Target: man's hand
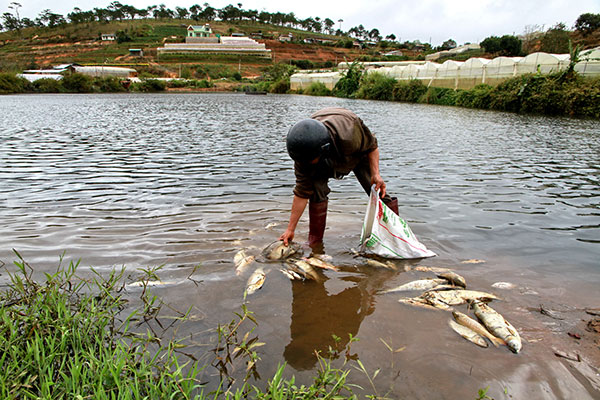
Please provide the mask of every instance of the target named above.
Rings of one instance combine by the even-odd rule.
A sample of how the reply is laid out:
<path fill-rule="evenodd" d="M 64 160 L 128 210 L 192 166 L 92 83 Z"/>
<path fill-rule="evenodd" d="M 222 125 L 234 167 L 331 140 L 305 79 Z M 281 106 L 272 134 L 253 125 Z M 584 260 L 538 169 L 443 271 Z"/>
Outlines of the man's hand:
<path fill-rule="evenodd" d="M 374 184 L 376 190 L 380 190 L 380 196 L 382 199 L 385 195 L 386 193 L 386 185 L 385 183 L 379 174 L 377 174 L 372 176 L 371 182 L 372 186 Z"/>
<path fill-rule="evenodd" d="M 279 238 L 279 240 L 282 240 L 285 246 L 288 246 L 289 242 L 290 242 L 293 240 L 294 236 L 294 230 L 287 229 Z"/>

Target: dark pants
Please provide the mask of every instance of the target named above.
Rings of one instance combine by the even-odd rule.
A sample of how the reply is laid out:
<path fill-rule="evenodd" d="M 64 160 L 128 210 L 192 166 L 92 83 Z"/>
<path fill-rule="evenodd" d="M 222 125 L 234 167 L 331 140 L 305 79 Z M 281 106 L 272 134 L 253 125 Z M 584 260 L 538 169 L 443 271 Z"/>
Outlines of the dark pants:
<path fill-rule="evenodd" d="M 331 168 L 326 169 L 322 167 L 318 174 L 314 178 L 314 187 L 315 191 L 309 200 L 315 203 L 326 201 L 330 192 L 328 184 L 329 179 L 334 178 L 335 174 L 334 170 Z M 356 166 L 352 171 L 358 180 L 367 195 L 370 195 L 371 187 L 371 173 L 368 158 L 365 156 Z M 393 200 L 387 193 L 382 199 L 385 204 L 388 204 Z"/>

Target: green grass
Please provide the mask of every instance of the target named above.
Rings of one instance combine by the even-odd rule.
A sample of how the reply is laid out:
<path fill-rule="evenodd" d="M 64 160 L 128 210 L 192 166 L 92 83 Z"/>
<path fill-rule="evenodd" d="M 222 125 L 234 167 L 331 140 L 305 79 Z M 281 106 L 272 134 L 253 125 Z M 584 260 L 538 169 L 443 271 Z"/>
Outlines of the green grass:
<path fill-rule="evenodd" d="M 249 384 L 260 358 L 256 351 L 262 344 L 251 334 L 258 323 L 244 304 L 231 323 L 219 326 L 215 331 L 218 336 L 213 363 L 202 365 L 182 352 L 184 341 L 176 338 L 178 326 L 189 320 L 189 312 L 176 312 L 171 324 L 159 334 L 151 326 L 162 326 L 158 319 L 163 303 L 148 291 L 147 281 L 157 279 L 157 268 L 144 269 L 139 306 L 133 306 L 121 294 L 125 284 L 124 269 L 114 270 L 105 276 L 95 273 L 88 280 L 76 276 L 78 262 L 66 266 L 61 262 L 54 273 L 44 273 L 42 280 L 34 279 L 32 267 L 16 252 L 15 270 L 8 272 L 10 283 L 0 294 L 0 364 L 3 370 L 0 376 L 0 398 L 5 399 L 191 399 L 239 399 L 243 398 L 272 399 L 356 398 L 346 382 L 349 372 L 331 366 L 331 360 L 319 356 L 319 368 L 311 385 L 295 385 L 295 378 L 283 379 L 285 364 L 279 366 L 274 376 L 262 387 Z M 221 374 L 221 383 L 216 391 L 206 394 L 200 379 L 204 369 L 216 366 Z M 247 365 L 245 378 L 237 382 L 230 374 L 241 363 Z"/>

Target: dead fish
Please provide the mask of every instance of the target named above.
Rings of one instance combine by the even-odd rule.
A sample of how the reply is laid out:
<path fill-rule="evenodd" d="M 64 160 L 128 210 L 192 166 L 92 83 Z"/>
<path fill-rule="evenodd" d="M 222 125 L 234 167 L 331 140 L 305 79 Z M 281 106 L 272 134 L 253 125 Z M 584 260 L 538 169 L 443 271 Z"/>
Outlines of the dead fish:
<path fill-rule="evenodd" d="M 278 260 L 283 260 L 299 252 L 300 246 L 292 242 L 289 243 L 288 246 L 284 245 L 283 241 L 276 241 L 267 246 L 263 251 L 263 253 L 267 259 L 275 261 Z"/>
<path fill-rule="evenodd" d="M 265 281 L 266 275 L 262 267 L 258 267 L 252 274 L 247 281 L 246 292 L 249 296 L 254 293 L 262 287 Z"/>
<path fill-rule="evenodd" d="M 424 308 L 433 310 L 437 310 L 438 308 L 430 304 L 419 298 L 400 298 L 397 302 L 410 305 Z"/>
<path fill-rule="evenodd" d="M 426 291 L 437 291 L 454 290 L 461 289 L 456 286 L 448 283 L 449 284 L 441 284 L 432 288 Z"/>
<path fill-rule="evenodd" d="M 340 271 L 337 267 L 332 264 L 328 262 L 315 257 L 310 257 L 303 260 L 306 261 L 306 262 L 315 267 L 316 267 L 324 269 L 329 269 L 335 271 Z"/>
<path fill-rule="evenodd" d="M 418 266 L 413 268 L 414 271 L 424 272 L 428 272 L 441 273 L 451 272 L 451 270 L 447 268 L 436 267 Z"/>
<path fill-rule="evenodd" d="M 461 336 L 467 340 L 481 347 L 487 348 L 488 345 L 484 338 L 479 334 L 471 329 L 463 325 L 461 325 L 452 320 L 449 320 L 449 324 L 451 328 Z"/>
<path fill-rule="evenodd" d="M 370 259 L 369 258 L 366 262 L 367 265 L 372 267 L 381 268 L 392 269 L 396 269 L 396 266 L 392 263 L 388 261 L 389 262 L 384 263 L 376 260 Z"/>
<path fill-rule="evenodd" d="M 381 293 L 387 293 L 403 291 L 430 290 L 442 284 L 448 282 L 444 279 L 431 278 L 433 279 L 424 279 L 412 281 L 401 285 L 394 288 L 382 291 Z"/>
<path fill-rule="evenodd" d="M 254 256 L 248 256 L 245 252 L 245 250 L 239 250 L 234 257 L 234 264 L 236 267 L 236 275 L 240 275 L 243 274 L 247 267 L 253 262 L 254 262 L 255 258 Z"/>
<path fill-rule="evenodd" d="M 265 228 L 266 230 L 267 228 L 267 230 L 277 226 L 280 224 L 278 223 L 270 223 L 266 225 Z"/>
<path fill-rule="evenodd" d="M 467 264 L 476 264 L 485 263 L 485 260 L 475 259 L 468 259 L 470 260 L 465 260 L 460 263 Z"/>
<path fill-rule="evenodd" d="M 506 344 L 502 340 L 494 336 L 483 326 L 478 322 L 463 313 L 454 311 L 452 313 L 457 323 L 468 328 L 473 331 L 480 335 L 485 337 L 497 347 L 502 344 Z"/>
<path fill-rule="evenodd" d="M 296 260 L 293 264 L 294 266 L 298 268 L 303 275 L 308 279 L 319 281 L 321 279 L 316 271 L 311 265 L 306 262 L 302 260 Z"/>
<path fill-rule="evenodd" d="M 448 305 L 458 305 L 477 300 L 484 301 L 495 300 L 499 298 L 494 295 L 485 292 L 470 290 L 449 290 L 447 291 L 432 291 L 426 292 L 421 295 L 423 299 L 431 304 L 437 304 L 442 303 Z"/>
<path fill-rule="evenodd" d="M 464 278 L 458 274 L 452 271 L 448 271 L 448 272 L 439 273 L 436 275 L 440 278 L 446 279 L 447 280 L 455 285 L 459 286 L 463 288 L 466 288 L 466 282 Z"/>
<path fill-rule="evenodd" d="M 521 338 L 517 331 L 509 322 L 505 320 L 503 316 L 481 301 L 475 301 L 473 304 L 473 309 L 477 317 L 489 331 L 491 333 L 495 336 L 505 341 L 507 345 L 514 353 L 518 353 L 522 347 Z"/>
<path fill-rule="evenodd" d="M 495 288 L 507 290 L 513 289 L 517 286 L 515 284 L 508 282 L 495 282 L 495 283 L 491 285 L 491 286 Z"/>
<path fill-rule="evenodd" d="M 175 281 L 171 280 L 172 281 L 150 280 L 146 281 L 142 280 L 143 281 L 138 281 L 125 285 L 125 288 L 148 287 L 158 286 L 171 285 L 177 284 L 179 282 Z"/>
<path fill-rule="evenodd" d="M 302 280 L 305 278 L 299 274 L 295 271 L 291 269 L 281 268 L 280 269 L 280 270 L 288 279 L 293 280 Z"/>
<path fill-rule="evenodd" d="M 554 319 L 560 320 L 564 320 L 566 318 L 564 318 L 557 312 L 547 308 L 542 304 L 540 304 L 540 308 L 539 309 L 540 313 Z"/>

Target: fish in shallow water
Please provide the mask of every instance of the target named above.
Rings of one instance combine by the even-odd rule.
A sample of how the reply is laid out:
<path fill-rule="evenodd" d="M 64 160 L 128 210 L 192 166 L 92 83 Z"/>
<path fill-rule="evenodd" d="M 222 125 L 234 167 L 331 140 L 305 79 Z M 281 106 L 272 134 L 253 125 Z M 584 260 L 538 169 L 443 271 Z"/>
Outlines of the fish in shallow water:
<path fill-rule="evenodd" d="M 471 329 L 465 326 L 459 324 L 452 320 L 449 320 L 449 324 L 452 329 L 464 338 L 481 347 L 487 348 L 488 345 L 484 338 L 479 334 Z"/>
<path fill-rule="evenodd" d="M 301 274 L 307 279 L 318 281 L 321 279 L 315 269 L 308 263 L 302 260 L 295 260 L 290 266 L 295 270 Z"/>
<path fill-rule="evenodd" d="M 517 353 L 521 350 L 522 346 L 520 335 L 517 331 L 509 322 L 505 320 L 503 316 L 481 301 L 474 301 L 472 305 L 474 312 L 477 317 L 487 329 L 491 333 L 504 341 L 511 351 Z"/>
<path fill-rule="evenodd" d="M 244 272 L 251 263 L 254 262 L 255 258 L 254 256 L 248 256 L 245 251 L 246 250 L 239 250 L 234 257 L 234 264 L 236 268 L 236 275 L 240 275 L 244 273 Z"/>
<path fill-rule="evenodd" d="M 304 276 L 302 275 L 290 268 L 285 268 L 281 267 L 280 270 L 288 279 L 293 280 L 303 280 Z"/>
<path fill-rule="evenodd" d="M 382 291 L 381 293 L 388 293 L 402 291 L 430 290 L 438 286 L 447 282 L 445 279 L 434 278 L 430 279 L 424 279 L 412 281 L 390 289 Z"/>
<path fill-rule="evenodd" d="M 478 322 L 466 315 L 460 312 L 453 311 L 452 314 L 457 323 L 470 329 L 480 335 L 485 337 L 497 347 L 502 344 L 506 344 L 502 340 L 494 336 L 483 326 Z"/>
<path fill-rule="evenodd" d="M 436 275 L 440 278 L 446 279 L 446 280 L 455 285 L 464 288 L 466 288 L 466 282 L 464 278 L 458 274 L 452 271 L 448 271 L 448 272 L 439 273 Z"/>
<path fill-rule="evenodd" d="M 451 270 L 447 268 L 436 267 L 418 266 L 413 268 L 414 271 L 424 272 L 428 272 L 441 273 L 451 272 Z"/>
<path fill-rule="evenodd" d="M 397 301 L 403 304 L 406 304 L 419 307 L 433 310 L 437 310 L 438 308 L 426 302 L 422 299 L 418 298 L 401 298 Z"/>
<path fill-rule="evenodd" d="M 291 242 L 286 247 L 282 241 L 276 241 L 267 246 L 263 251 L 264 256 L 268 259 L 274 261 L 283 260 L 292 256 L 296 254 L 300 251 L 300 246 L 295 243 Z"/>
<path fill-rule="evenodd" d="M 380 268 L 393 269 L 397 269 L 397 268 L 394 263 L 393 263 L 389 261 L 385 263 L 376 260 L 370 259 L 369 258 L 366 262 L 367 265 L 373 267 Z"/>
<path fill-rule="evenodd" d="M 249 278 L 247 282 L 246 288 L 246 292 L 249 296 L 254 293 L 262 287 L 265 281 L 266 275 L 262 267 L 258 267 L 252 274 Z"/>
<path fill-rule="evenodd" d="M 321 268 L 324 269 L 329 269 L 335 271 L 340 271 L 337 267 L 330 263 L 316 257 L 310 257 L 303 260 L 315 267 Z"/>
<path fill-rule="evenodd" d="M 499 298 L 494 295 L 489 293 L 479 291 L 467 290 L 450 290 L 446 291 L 431 291 L 423 293 L 420 297 L 422 298 L 430 304 L 444 308 L 444 306 L 458 305 L 477 300 L 487 301 L 492 300 L 496 300 Z"/>

